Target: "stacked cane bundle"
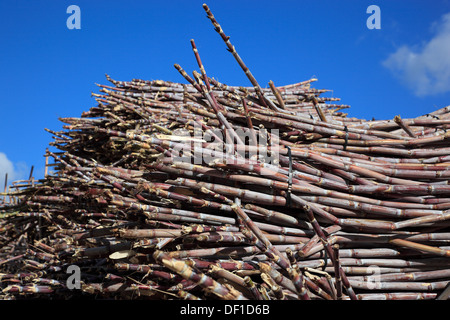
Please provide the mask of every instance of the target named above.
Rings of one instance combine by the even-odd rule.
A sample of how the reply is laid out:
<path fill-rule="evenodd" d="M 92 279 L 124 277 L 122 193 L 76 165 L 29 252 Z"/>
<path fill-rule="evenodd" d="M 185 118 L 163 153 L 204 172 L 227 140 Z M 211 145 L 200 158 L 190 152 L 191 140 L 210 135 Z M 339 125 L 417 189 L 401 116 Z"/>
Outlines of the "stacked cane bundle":
<path fill-rule="evenodd" d="M 339 99 L 320 97 L 327 91 L 310 88 L 314 79 L 291 85 L 277 87 L 271 82 L 267 88 L 261 88 L 241 59 L 209 9 L 204 5 L 208 17 L 251 82 L 253 87 L 227 86 L 207 76 L 194 41 L 190 41 L 201 72 L 190 76 L 178 65 L 174 65 L 188 83 L 184 84 L 155 80 L 116 81 L 107 76 L 112 85 L 99 85 L 101 93 L 93 94 L 98 104 L 78 118 L 62 118 L 65 130 L 53 133 L 55 152 L 47 150 L 46 158 L 54 159 L 55 174 L 47 174 L 44 180 L 15 183 L 16 191 L 5 194 L 0 210 L 0 288 L 4 299 L 37 297 L 68 298 L 72 297 L 182 299 L 444 299 L 450 279 L 450 211 L 450 169 L 450 150 L 448 146 L 450 115 L 448 107 L 418 118 L 369 121 L 349 117 L 340 111 L 348 106 L 334 103 Z"/>

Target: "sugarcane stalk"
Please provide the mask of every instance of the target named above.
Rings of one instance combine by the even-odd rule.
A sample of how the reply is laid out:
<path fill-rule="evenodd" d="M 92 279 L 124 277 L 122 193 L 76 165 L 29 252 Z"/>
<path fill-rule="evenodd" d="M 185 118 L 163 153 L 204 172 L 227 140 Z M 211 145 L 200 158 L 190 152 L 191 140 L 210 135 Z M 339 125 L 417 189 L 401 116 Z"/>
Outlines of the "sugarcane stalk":
<path fill-rule="evenodd" d="M 446 285 L 446 287 L 443 291 L 436 299 L 437 300 L 448 300 L 450 296 L 450 281 L 449 284 Z"/>
<path fill-rule="evenodd" d="M 278 103 L 281 108 L 282 109 L 286 109 L 284 102 L 279 90 L 276 88 L 272 80 L 270 82 L 269 80 L 269 85 L 272 91 L 276 98 Z"/>
<path fill-rule="evenodd" d="M 233 56 L 236 60 L 254 87 L 254 88 L 260 99 L 260 102 L 265 106 L 269 105 L 273 109 L 279 111 L 280 109 L 269 99 L 265 98 L 261 88 L 256 80 L 250 71 L 236 51 L 234 46 L 231 43 L 228 36 L 226 36 L 221 27 L 217 21 L 207 5 L 203 3 L 203 7 L 207 14 L 208 20 L 209 18 L 215 28 L 215 31 L 218 32 L 221 37 L 227 46 L 229 52 L 231 52 Z"/>
<path fill-rule="evenodd" d="M 97 84 L 98 92 L 91 95 L 97 104 L 77 117 L 61 117 L 62 131 L 46 130 L 53 137 L 49 145 L 57 150 L 46 150 L 44 179 L 35 180 L 32 169 L 26 179 L 6 184 L 0 202 L 0 274 L 2 295 L 18 298 L 84 296 L 118 299 L 133 297 L 175 299 L 303 299 L 374 300 L 445 299 L 449 279 L 450 155 L 450 107 L 445 107 L 416 118 L 381 120 L 363 120 L 342 112 L 348 105 L 340 104 L 339 98 L 320 96 L 330 90 L 311 88 L 314 79 L 277 87 L 271 80 L 267 88 L 262 89 L 206 5 L 208 18 L 250 81 L 250 86 L 226 85 L 207 74 L 194 39 L 191 45 L 199 70 L 189 75 L 176 63 L 176 68 L 187 84 L 161 80 L 132 79 L 128 81 L 113 80 L 107 75 L 108 85 Z M 71 264 L 81 268 L 82 290 L 69 292 L 61 280 L 68 277 L 66 270 Z"/>
<path fill-rule="evenodd" d="M 357 298 L 353 290 L 353 289 L 348 281 L 346 276 L 342 269 L 339 266 L 336 261 L 334 253 L 323 231 L 314 216 L 313 212 L 309 206 L 304 206 L 303 208 L 307 215 L 316 233 L 319 237 L 323 244 L 325 249 L 330 257 L 332 261 L 334 266 L 339 270 L 339 275 L 348 293 L 352 300 L 356 300 Z"/>
<path fill-rule="evenodd" d="M 406 132 L 409 136 L 414 138 L 416 136 L 409 126 L 403 122 L 403 121 L 399 115 L 398 115 L 394 117 L 394 121 Z"/>
<path fill-rule="evenodd" d="M 218 283 L 213 279 L 201 273 L 197 273 L 184 262 L 180 260 L 177 260 L 160 251 L 156 251 L 153 255 L 156 260 L 161 262 L 165 266 L 171 270 L 179 274 L 184 278 L 195 282 L 199 285 L 203 287 L 208 291 L 224 299 L 239 300 L 246 299 L 240 294 L 236 296 L 226 288 Z"/>

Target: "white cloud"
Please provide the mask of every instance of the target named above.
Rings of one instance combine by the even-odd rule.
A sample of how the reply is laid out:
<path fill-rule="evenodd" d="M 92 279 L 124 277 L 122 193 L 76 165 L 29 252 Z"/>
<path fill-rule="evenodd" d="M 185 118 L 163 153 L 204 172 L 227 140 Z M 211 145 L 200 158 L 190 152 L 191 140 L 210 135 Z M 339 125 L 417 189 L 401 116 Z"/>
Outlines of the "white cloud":
<path fill-rule="evenodd" d="M 8 175 L 8 181 L 11 181 L 11 176 L 14 176 L 14 167 L 12 162 L 7 158 L 6 154 L 0 152 L 0 189 L 2 193 L 4 189 L 5 177 L 6 172 Z"/>
<path fill-rule="evenodd" d="M 434 95 L 434 94 L 450 92 L 450 13 L 446 13 L 439 22 L 435 22 L 432 26 L 432 30 L 436 33 L 433 38 L 421 45 L 412 47 L 405 45 L 399 48 L 384 61 L 383 65 L 387 68 L 418 96 Z"/>
<path fill-rule="evenodd" d="M 0 192 L 4 192 L 5 178 L 5 174 L 8 173 L 8 185 L 10 185 L 13 181 L 26 178 L 26 173 L 28 170 L 27 166 L 23 162 L 17 163 L 15 166 L 12 161 L 7 158 L 6 153 L 0 152 Z"/>

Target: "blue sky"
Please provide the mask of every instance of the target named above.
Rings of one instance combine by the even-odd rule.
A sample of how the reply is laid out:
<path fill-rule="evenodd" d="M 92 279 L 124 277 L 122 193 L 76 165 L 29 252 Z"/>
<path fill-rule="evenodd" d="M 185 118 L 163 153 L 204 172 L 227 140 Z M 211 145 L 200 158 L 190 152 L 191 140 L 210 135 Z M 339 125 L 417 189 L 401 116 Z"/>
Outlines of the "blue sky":
<path fill-rule="evenodd" d="M 202 5 L 205 1 L 173 1 L 115 0 L 30 1 L 18 0 L 0 2 L 0 187 L 6 171 L 13 180 L 27 177 L 32 164 L 37 178 L 43 177 L 44 160 L 43 155 L 52 136 L 43 129 L 61 130 L 61 124 L 57 117 L 77 116 L 96 104 L 90 94 L 98 90 L 94 83 L 107 84 L 105 73 L 118 80 L 129 80 L 136 78 L 151 80 L 157 79 L 185 82 L 173 66 L 176 62 L 189 72 L 198 69 L 188 40 L 194 38 L 208 74 L 229 85 L 251 85 L 206 17 Z M 317 77 L 314 87 L 334 90 L 328 96 L 340 97 L 342 103 L 350 105 L 349 116 L 367 119 L 391 119 L 398 113 L 404 118 L 422 115 L 450 104 L 450 14 L 450 0 L 418 1 L 391 0 L 385 1 L 344 0 L 288 1 L 212 0 L 207 3 L 242 58 L 263 87 L 272 79 L 276 85 L 285 85 Z M 81 30 L 69 30 L 65 23 L 70 16 L 65 9 L 73 4 L 81 8 Z M 381 11 L 381 30 L 369 30 L 365 22 L 371 15 L 365 12 L 369 5 L 378 5 Z"/>

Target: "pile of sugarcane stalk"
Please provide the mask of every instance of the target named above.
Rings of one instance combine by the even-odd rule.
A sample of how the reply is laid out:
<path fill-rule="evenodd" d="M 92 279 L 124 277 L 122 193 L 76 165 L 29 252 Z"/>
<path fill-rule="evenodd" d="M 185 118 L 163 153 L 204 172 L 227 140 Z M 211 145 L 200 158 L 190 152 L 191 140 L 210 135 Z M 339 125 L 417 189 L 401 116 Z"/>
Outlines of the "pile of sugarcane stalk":
<path fill-rule="evenodd" d="M 418 118 L 368 121 L 350 117 L 341 111 L 349 106 L 335 103 L 340 99 L 321 97 L 328 91 L 310 88 L 315 79 L 278 87 L 271 81 L 265 89 L 259 85 L 208 8 L 203 5 L 208 17 L 251 82 L 251 87 L 230 86 L 208 77 L 193 39 L 191 45 L 200 70 L 191 76 L 178 65 L 174 65 L 187 83 L 176 83 L 158 80 L 116 81 L 107 76 L 110 85 L 99 85 L 99 93 L 93 93 L 97 104 L 78 118 L 62 118 L 63 130 L 58 132 L 47 129 L 55 138 L 46 152 L 46 174 L 44 179 L 23 181 L 2 196 L 0 208 L 0 294 L 3 299 L 51 298 L 142 299 L 201 299 L 324 300 L 446 299 L 450 277 L 450 187 L 449 106 Z"/>

